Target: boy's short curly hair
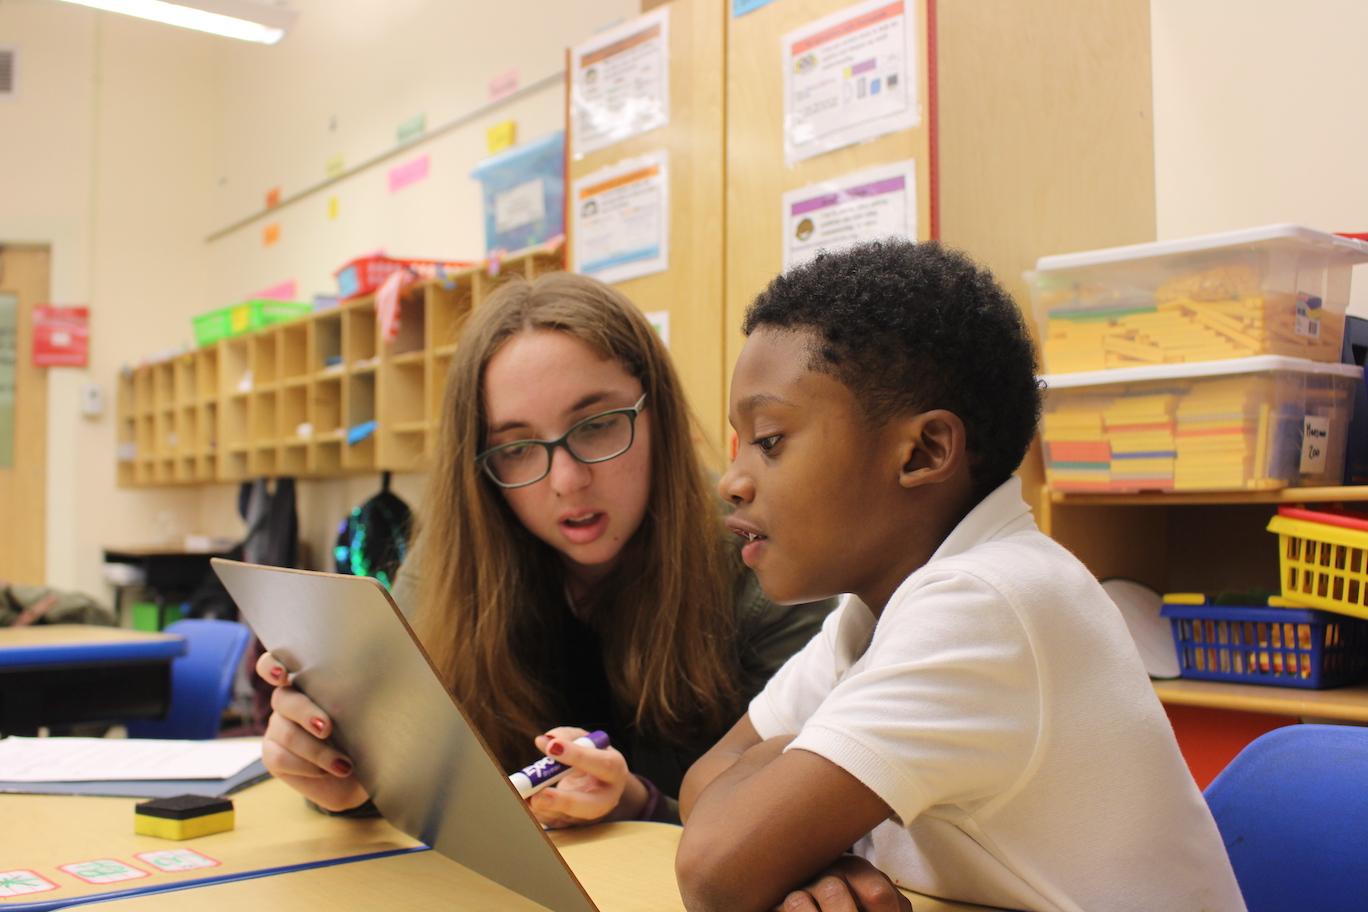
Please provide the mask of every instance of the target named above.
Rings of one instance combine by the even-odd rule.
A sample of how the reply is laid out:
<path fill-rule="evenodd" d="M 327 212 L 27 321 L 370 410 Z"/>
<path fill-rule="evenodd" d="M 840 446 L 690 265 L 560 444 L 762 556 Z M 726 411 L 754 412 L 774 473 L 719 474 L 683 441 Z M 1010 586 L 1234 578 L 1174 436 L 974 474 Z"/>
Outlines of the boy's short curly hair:
<path fill-rule="evenodd" d="M 1038 424 L 1042 397 L 1031 336 L 1017 306 L 991 275 L 962 253 L 931 242 L 917 243 L 894 239 L 860 244 L 836 253 L 826 253 L 773 279 L 751 304 L 742 327 L 746 335 L 762 327 L 813 331 L 819 338 L 812 353 L 810 368 L 830 374 L 852 390 L 871 423 L 940 408 L 954 412 L 964 423 L 975 491 L 981 497 L 1006 480 L 1023 460 Z"/>

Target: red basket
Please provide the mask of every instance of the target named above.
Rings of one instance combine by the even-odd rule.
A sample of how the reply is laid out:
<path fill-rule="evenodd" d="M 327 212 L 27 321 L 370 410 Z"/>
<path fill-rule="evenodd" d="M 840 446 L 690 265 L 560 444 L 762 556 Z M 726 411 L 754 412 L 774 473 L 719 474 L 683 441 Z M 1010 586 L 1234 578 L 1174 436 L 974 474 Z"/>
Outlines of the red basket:
<path fill-rule="evenodd" d="M 345 264 L 334 273 L 340 293 L 344 298 L 370 294 L 376 291 L 389 275 L 405 267 L 421 278 L 433 278 L 443 271 L 458 271 L 471 268 L 476 264 L 464 261 L 444 261 L 394 258 L 378 254 L 354 259 Z"/>

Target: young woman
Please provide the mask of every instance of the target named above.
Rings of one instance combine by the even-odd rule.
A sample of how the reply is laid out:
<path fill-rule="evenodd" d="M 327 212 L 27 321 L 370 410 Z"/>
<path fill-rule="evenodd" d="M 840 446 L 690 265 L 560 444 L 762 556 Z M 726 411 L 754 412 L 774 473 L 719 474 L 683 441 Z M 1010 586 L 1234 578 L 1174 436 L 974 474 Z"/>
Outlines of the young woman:
<path fill-rule="evenodd" d="M 546 752 L 576 770 L 529 800 L 536 817 L 551 827 L 623 818 L 676 819 L 678 790 L 685 770 L 735 721 L 771 673 L 810 638 L 833 603 L 780 607 L 766 600 L 737 555 L 737 540 L 722 527 L 723 511 L 696 455 L 690 414 L 669 356 L 642 314 L 616 290 L 587 278 L 564 273 L 507 282 L 469 317 L 448 377 L 439 447 L 415 552 L 401 571 L 394 594 L 408 613 L 417 602 L 415 628 L 445 681 L 503 763 L 512 771 Z M 367 800 L 348 760 L 329 744 L 331 720 L 303 694 L 283 685 L 276 691 L 262 756 L 269 770 L 321 806 L 334 812 L 354 808 Z M 576 737 L 598 727 L 610 733 L 613 747 L 601 750 L 573 743 Z M 268 654 L 257 665 L 265 679 L 282 685 L 288 672 Z"/>

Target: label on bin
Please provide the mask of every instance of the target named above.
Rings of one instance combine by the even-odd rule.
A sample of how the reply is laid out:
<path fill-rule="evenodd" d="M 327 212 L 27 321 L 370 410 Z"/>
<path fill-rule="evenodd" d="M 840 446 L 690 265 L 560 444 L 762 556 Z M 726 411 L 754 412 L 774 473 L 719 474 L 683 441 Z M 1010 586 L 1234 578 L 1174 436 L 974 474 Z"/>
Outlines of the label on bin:
<path fill-rule="evenodd" d="M 1303 293 L 1299 293 L 1296 299 L 1294 329 L 1297 334 L 1314 339 L 1318 339 L 1320 335 L 1321 298 Z"/>
<path fill-rule="evenodd" d="M 1300 473 L 1305 475 L 1323 473 L 1326 469 L 1328 442 L 1329 419 L 1325 417 L 1304 415 L 1302 450 L 1300 464 Z"/>

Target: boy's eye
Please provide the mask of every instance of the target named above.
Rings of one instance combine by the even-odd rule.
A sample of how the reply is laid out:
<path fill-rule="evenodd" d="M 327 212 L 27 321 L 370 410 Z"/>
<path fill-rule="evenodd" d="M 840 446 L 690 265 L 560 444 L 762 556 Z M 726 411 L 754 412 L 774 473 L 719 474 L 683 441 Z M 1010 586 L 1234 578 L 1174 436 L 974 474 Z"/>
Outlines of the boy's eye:
<path fill-rule="evenodd" d="M 763 451 L 767 453 L 773 450 L 778 444 L 783 436 L 778 434 L 759 438 L 753 442 Z"/>

